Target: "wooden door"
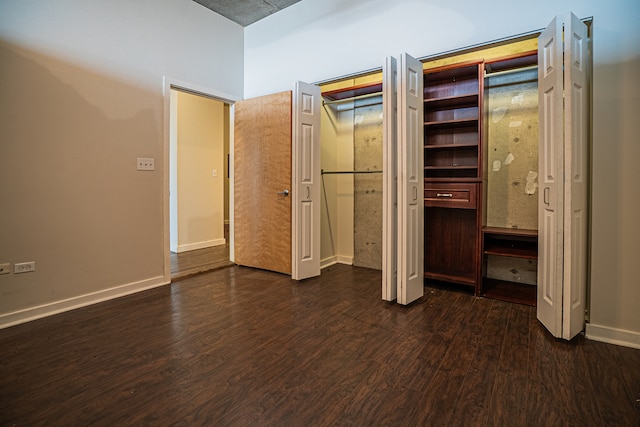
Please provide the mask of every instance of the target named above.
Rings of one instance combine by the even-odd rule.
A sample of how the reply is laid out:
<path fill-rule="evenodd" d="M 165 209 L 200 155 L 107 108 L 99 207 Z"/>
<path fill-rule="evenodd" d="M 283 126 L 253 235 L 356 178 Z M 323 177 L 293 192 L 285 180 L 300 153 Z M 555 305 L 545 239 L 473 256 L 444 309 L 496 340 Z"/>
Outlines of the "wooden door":
<path fill-rule="evenodd" d="M 540 36 L 538 45 L 540 137 L 539 158 L 540 177 L 539 216 L 539 246 L 537 312 L 538 318 L 555 337 L 570 339 L 583 330 L 585 321 L 588 236 L 587 232 L 588 136 L 587 29 L 585 25 L 572 14 L 556 17 Z"/>
<path fill-rule="evenodd" d="M 397 168 L 397 61 L 395 57 L 387 57 L 383 71 L 383 242 L 382 265 L 382 300 L 392 301 L 397 299 L 397 270 L 398 222 L 397 187 L 398 183 Z"/>
<path fill-rule="evenodd" d="M 292 273 L 291 260 L 291 198 L 288 194 L 291 189 L 292 91 L 279 93 L 241 101 L 235 103 L 234 123 L 234 262 L 240 265 L 264 269 L 288 274 Z"/>
<path fill-rule="evenodd" d="M 424 147 L 423 120 L 423 72 L 422 63 L 406 54 L 400 56 L 399 77 L 398 106 L 398 255 L 398 288 L 397 303 L 408 304 L 422 296 L 424 291 L 424 247 L 423 243 L 424 225 L 424 160 L 423 153 Z"/>
<path fill-rule="evenodd" d="M 292 263 L 293 271 L 292 278 L 298 280 L 320 275 L 320 200 L 321 184 L 320 161 L 320 104 L 321 92 L 318 86 L 302 82 L 296 82 L 293 98 L 293 184 L 292 196 L 293 212 L 293 248 Z"/>

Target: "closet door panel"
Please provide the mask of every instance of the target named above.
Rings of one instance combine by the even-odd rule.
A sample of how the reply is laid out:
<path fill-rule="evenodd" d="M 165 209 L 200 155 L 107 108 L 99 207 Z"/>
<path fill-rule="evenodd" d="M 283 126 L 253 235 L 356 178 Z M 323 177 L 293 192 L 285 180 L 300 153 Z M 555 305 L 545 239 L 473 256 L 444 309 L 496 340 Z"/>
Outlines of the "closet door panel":
<path fill-rule="evenodd" d="M 539 89 L 540 131 L 539 163 L 540 173 L 538 292 L 537 304 L 538 318 L 555 337 L 570 339 L 583 330 L 585 322 L 588 233 L 588 208 L 587 204 L 588 178 L 588 29 L 573 13 L 555 18 L 539 38 Z"/>
<path fill-rule="evenodd" d="M 565 123 L 564 148 L 565 197 L 564 276 L 563 339 L 570 339 L 583 330 L 584 326 L 586 303 L 587 252 L 588 238 L 587 226 L 588 222 L 587 208 L 588 170 L 588 97 L 587 28 L 575 15 L 569 14 L 565 19 L 564 38 L 565 36 Z"/>
<path fill-rule="evenodd" d="M 554 336 L 560 337 L 562 330 L 563 236 L 563 118 L 563 52 L 562 19 L 555 18 L 539 37 L 538 50 L 539 70 L 538 74 L 539 94 L 539 183 L 540 187 L 539 198 L 539 247 L 537 305 L 537 317 Z"/>
<path fill-rule="evenodd" d="M 406 54 L 400 56 L 398 104 L 398 215 L 398 304 L 408 304 L 422 296 L 424 291 L 424 248 L 423 244 L 424 222 L 423 195 L 424 191 L 424 160 L 423 151 L 424 147 L 423 118 L 423 72 L 422 63 Z"/>
<path fill-rule="evenodd" d="M 397 171 L 397 101 L 398 97 L 397 90 L 397 58 L 387 56 L 383 70 L 383 226 L 382 281 L 382 299 L 388 301 L 397 300 L 398 265 L 397 260 L 398 232 L 398 216 L 397 193 L 398 178 Z"/>
<path fill-rule="evenodd" d="M 295 90 L 293 94 L 292 167 L 292 207 L 293 211 L 292 220 L 292 279 L 299 280 L 320 275 L 320 185 L 321 181 L 320 168 L 320 87 L 302 82 L 296 82 Z"/>

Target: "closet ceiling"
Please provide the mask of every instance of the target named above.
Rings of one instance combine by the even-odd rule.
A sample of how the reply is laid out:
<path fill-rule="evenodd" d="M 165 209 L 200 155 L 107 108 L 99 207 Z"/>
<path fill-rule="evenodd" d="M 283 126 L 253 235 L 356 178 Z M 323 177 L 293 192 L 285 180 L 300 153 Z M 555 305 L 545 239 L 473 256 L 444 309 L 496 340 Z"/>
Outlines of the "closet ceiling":
<path fill-rule="evenodd" d="M 268 16 L 296 3 L 301 0 L 193 0 L 197 3 L 243 26 L 247 26 Z"/>

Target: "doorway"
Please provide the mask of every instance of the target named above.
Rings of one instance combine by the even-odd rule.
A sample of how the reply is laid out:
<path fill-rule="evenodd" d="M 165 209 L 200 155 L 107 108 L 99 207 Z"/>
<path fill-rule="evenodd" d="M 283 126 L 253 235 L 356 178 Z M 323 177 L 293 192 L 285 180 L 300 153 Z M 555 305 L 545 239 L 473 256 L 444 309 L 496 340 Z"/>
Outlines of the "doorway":
<path fill-rule="evenodd" d="M 165 277 L 174 280 L 198 273 L 230 265 L 231 230 L 230 205 L 230 143 L 232 135 L 232 110 L 233 100 L 212 91 L 199 89 L 194 86 L 175 82 L 169 82 L 165 81 L 165 127 L 166 169 L 169 173 L 165 177 L 165 214 L 167 218 L 165 232 Z"/>

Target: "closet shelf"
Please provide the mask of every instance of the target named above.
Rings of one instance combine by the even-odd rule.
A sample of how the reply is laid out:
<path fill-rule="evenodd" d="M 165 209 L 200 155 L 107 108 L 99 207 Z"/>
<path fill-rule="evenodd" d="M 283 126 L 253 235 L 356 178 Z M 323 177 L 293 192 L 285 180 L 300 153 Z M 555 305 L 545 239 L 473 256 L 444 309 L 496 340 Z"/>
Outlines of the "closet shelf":
<path fill-rule="evenodd" d="M 441 149 L 455 149 L 462 148 L 460 149 L 469 148 L 476 148 L 478 147 L 478 143 L 472 143 L 458 144 L 455 143 L 451 144 L 428 144 L 423 147 L 428 150 Z"/>
<path fill-rule="evenodd" d="M 506 245 L 489 244 L 485 244 L 484 254 L 488 255 L 492 255 L 525 259 L 537 260 L 537 247 L 532 249 L 532 248 L 517 247 Z"/>
<path fill-rule="evenodd" d="M 537 230 L 514 229 L 494 227 L 484 227 L 482 230 L 484 243 L 483 252 L 486 255 L 492 255 L 533 260 L 537 260 L 538 256 L 538 234 Z"/>
<path fill-rule="evenodd" d="M 427 279 L 441 281 L 451 282 L 463 285 L 475 287 L 475 278 L 460 275 L 455 272 L 452 272 L 449 270 L 439 272 L 437 271 L 425 272 L 423 276 Z"/>
<path fill-rule="evenodd" d="M 537 238 L 538 234 L 538 230 L 525 229 L 519 228 L 510 228 L 500 227 L 486 226 L 481 229 L 485 234 L 489 234 L 509 236 L 520 237 L 524 237 Z"/>
<path fill-rule="evenodd" d="M 521 69 L 527 67 L 538 66 L 538 58 L 537 51 L 529 51 L 531 52 L 521 53 L 485 62 L 485 72 L 488 74 L 499 72 L 509 71 Z"/>
<path fill-rule="evenodd" d="M 468 183 L 481 182 L 481 179 L 474 177 L 467 177 L 463 176 L 459 177 L 449 177 L 451 176 L 443 177 L 435 177 L 427 176 L 424 178 L 425 184 L 426 182 L 435 183 Z"/>
<path fill-rule="evenodd" d="M 424 125 L 427 128 L 454 127 L 464 127 L 468 126 L 477 125 L 479 119 L 475 118 L 470 119 L 462 119 L 446 120 L 429 122 L 425 122 Z"/>
<path fill-rule="evenodd" d="M 382 89 L 382 81 L 377 83 L 358 85 L 336 90 L 324 92 L 322 93 L 322 97 L 328 99 L 332 101 L 343 100 L 358 97 L 364 95 L 371 95 L 377 93 L 381 93 Z"/>
<path fill-rule="evenodd" d="M 425 166 L 424 169 L 427 170 L 449 170 L 456 169 L 454 170 L 462 169 L 469 170 L 476 169 L 479 167 L 476 165 L 449 165 L 445 166 Z"/>
<path fill-rule="evenodd" d="M 424 101 L 425 110 L 438 109 L 451 109 L 469 107 L 477 107 L 478 103 L 478 93 L 470 94 L 436 98 L 426 99 Z"/>
<path fill-rule="evenodd" d="M 383 173 L 383 171 L 382 170 L 362 171 L 327 171 L 321 170 L 321 175 L 330 174 L 372 174 Z"/>
<path fill-rule="evenodd" d="M 450 81 L 454 82 L 464 80 L 473 80 L 478 78 L 478 65 L 482 63 L 481 61 L 474 60 L 454 65 L 446 65 L 441 67 L 425 70 L 425 81 L 427 81 L 431 84 L 436 84 L 443 81 Z"/>
<path fill-rule="evenodd" d="M 482 296 L 495 299 L 532 306 L 536 306 L 536 300 L 537 290 L 536 286 L 519 283 L 509 282 L 496 279 L 484 278 L 483 281 L 483 289 Z"/>

